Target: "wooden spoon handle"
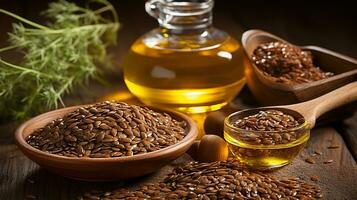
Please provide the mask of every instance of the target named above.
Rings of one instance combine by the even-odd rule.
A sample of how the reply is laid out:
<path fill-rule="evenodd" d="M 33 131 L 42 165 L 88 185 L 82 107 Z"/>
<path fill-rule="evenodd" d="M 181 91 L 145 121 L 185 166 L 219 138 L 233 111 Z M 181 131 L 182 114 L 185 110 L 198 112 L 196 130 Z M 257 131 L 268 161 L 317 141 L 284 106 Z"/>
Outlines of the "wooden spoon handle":
<path fill-rule="evenodd" d="M 310 125 L 310 128 L 314 127 L 316 119 L 325 113 L 338 107 L 357 100 L 357 81 L 352 83 L 351 83 L 337 89 L 331 92 L 317 98 L 304 102 L 287 106 L 285 107 L 297 111 L 303 115 Z"/>

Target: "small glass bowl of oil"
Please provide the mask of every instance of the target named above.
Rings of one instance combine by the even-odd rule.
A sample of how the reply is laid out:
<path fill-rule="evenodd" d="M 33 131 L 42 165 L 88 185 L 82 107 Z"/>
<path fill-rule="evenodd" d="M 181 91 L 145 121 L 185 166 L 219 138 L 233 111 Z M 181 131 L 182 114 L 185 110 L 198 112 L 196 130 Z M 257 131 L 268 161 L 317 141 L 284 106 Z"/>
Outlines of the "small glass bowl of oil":
<path fill-rule="evenodd" d="M 238 111 L 228 116 L 224 122 L 224 137 L 228 144 L 229 149 L 232 155 L 243 164 L 244 164 L 253 169 L 262 170 L 268 170 L 284 166 L 290 163 L 299 153 L 304 147 L 310 136 L 310 131 L 308 123 L 305 121 L 298 126 L 297 127 L 280 131 L 250 131 L 238 128 L 233 125 L 235 121 L 236 121 L 257 112 L 260 109 L 250 109 L 248 110 Z M 252 134 L 268 134 L 277 133 L 282 134 L 286 133 L 300 136 L 296 140 L 283 144 L 275 144 L 271 145 L 259 144 L 254 144 L 239 138 Z M 300 118 L 304 117 L 297 113 L 292 113 Z"/>

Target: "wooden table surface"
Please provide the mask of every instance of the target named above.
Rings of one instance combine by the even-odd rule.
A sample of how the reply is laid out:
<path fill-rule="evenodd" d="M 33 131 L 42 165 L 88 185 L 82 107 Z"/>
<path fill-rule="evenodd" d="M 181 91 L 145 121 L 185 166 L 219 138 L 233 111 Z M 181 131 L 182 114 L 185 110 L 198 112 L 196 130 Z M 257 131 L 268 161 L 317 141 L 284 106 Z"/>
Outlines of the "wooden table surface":
<path fill-rule="evenodd" d="M 59 176 L 43 169 L 23 155 L 14 143 L 13 133 L 18 124 L 12 123 L 8 123 L 0 125 L 0 199 L 54 199 L 75 199 L 78 195 L 83 193 L 92 189 L 100 189 L 109 190 L 121 187 L 137 187 L 139 184 L 161 180 L 176 164 L 192 161 L 191 157 L 186 154 L 181 157 L 172 164 L 163 168 L 158 172 L 145 177 L 123 182 L 97 183 L 78 181 Z M 316 183 L 323 189 L 324 199 L 333 200 L 352 200 L 357 199 L 357 188 L 354 183 L 357 177 L 357 164 L 343 138 L 348 138 L 348 142 L 357 135 L 357 114 L 345 120 L 325 126 L 314 128 L 311 133 L 311 137 L 306 147 L 294 161 L 287 166 L 272 173 L 280 177 L 296 176 L 309 181 L 311 176 L 316 175 L 321 179 Z M 304 161 L 306 158 L 314 153 L 315 149 L 322 150 L 322 156 L 315 156 L 316 164 L 310 164 Z M 236 100 L 241 104 L 245 104 L 240 99 L 250 98 L 250 93 L 246 87 Z M 104 97 L 97 99 L 85 98 L 84 102 L 96 101 Z M 339 146 L 339 148 L 333 149 L 327 149 L 331 144 Z M 119 87 L 114 87 L 115 94 L 123 94 L 123 92 L 118 92 Z M 91 88 L 97 88 L 97 94 L 101 94 L 99 85 Z M 332 159 L 333 163 L 325 164 L 322 162 Z M 120 98 L 126 95 L 117 95 L 116 99 Z M 132 99 L 125 99 L 132 102 Z M 75 99 L 72 97 L 67 100 Z"/>
<path fill-rule="evenodd" d="M 281 176 L 297 176 L 309 181 L 311 175 L 317 175 L 321 179 L 316 183 L 323 188 L 324 199 L 333 200 L 352 200 L 357 199 L 357 188 L 356 184 L 357 176 L 357 112 L 353 117 L 312 129 L 311 138 L 302 153 L 289 165 L 272 173 Z M 124 182 L 100 183 L 95 183 L 72 180 L 51 173 L 43 169 L 23 155 L 15 145 L 13 134 L 18 124 L 14 122 L 7 122 L 0 125 L 0 200 L 25 199 L 54 199 L 74 199 L 80 194 L 91 189 L 112 189 L 125 186 L 134 187 L 141 183 L 155 181 L 162 179 L 164 175 L 170 171 L 174 165 L 191 161 L 190 157 L 186 153 L 172 164 L 165 167 L 158 172 L 148 176 Z M 324 37 L 320 37 L 318 30 L 325 30 L 326 28 L 323 24 L 313 28 L 311 23 L 305 23 L 308 19 L 295 22 L 294 28 L 288 28 L 289 17 L 285 18 L 281 16 L 289 13 L 283 12 L 272 15 L 270 19 L 257 15 L 248 15 L 249 11 L 241 9 L 238 13 L 229 7 L 227 13 L 236 13 L 229 17 L 223 15 L 222 4 L 218 4 L 218 13 L 215 17 L 216 25 L 238 38 L 244 29 L 256 27 L 272 31 L 285 38 L 297 42 L 314 44 L 310 41 L 317 41 L 315 44 L 328 44 L 334 48 L 339 48 L 350 55 L 356 57 L 355 51 L 347 46 L 352 47 L 356 38 L 354 34 L 345 34 L 340 41 L 332 40 L 324 43 Z M 136 37 L 154 27 L 156 23 L 144 14 L 134 19 L 129 14 L 125 15 L 125 10 L 144 12 L 141 7 L 137 8 L 129 3 L 118 7 L 120 18 L 124 23 L 123 29 L 119 35 L 120 45 L 114 51 L 118 57 L 118 63 Z M 71 105 L 93 102 L 103 98 L 103 96 L 110 94 L 117 98 L 126 98 L 123 92 L 123 84 L 119 77 L 120 73 L 112 75 L 109 80 L 113 83 L 113 87 L 105 87 L 94 84 L 90 85 L 91 91 L 79 91 L 74 95 L 67 97 L 66 104 Z M 239 105 L 245 105 L 252 98 L 248 89 L 244 88 L 243 92 L 236 99 Z M 324 154 L 316 157 L 316 164 L 308 164 L 303 160 L 313 153 L 315 149 L 321 149 Z M 45 6 L 35 8 L 35 12 L 25 12 L 32 17 Z M 302 26 L 312 34 L 295 34 L 297 30 L 304 30 Z M 327 149 L 330 144 L 339 145 L 338 149 Z M 9 27 L 9 22 L 0 21 L 2 27 Z M 322 162 L 330 159 L 335 160 L 328 165 Z M 11 1 L 15 5 L 21 1 Z M 130 25 L 124 22 L 130 20 Z M 332 32 L 337 30 L 328 30 Z"/>

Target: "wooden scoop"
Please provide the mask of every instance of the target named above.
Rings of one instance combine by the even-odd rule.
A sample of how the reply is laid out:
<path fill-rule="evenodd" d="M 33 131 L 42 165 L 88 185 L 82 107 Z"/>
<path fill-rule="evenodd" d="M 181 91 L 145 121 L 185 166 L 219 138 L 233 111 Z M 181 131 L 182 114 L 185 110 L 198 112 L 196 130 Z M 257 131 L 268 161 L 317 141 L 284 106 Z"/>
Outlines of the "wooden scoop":
<path fill-rule="evenodd" d="M 299 114 L 303 116 L 306 122 L 308 122 L 310 129 L 314 127 L 317 118 L 323 114 L 329 111 L 346 104 L 351 103 L 357 100 L 357 81 L 346 85 L 315 99 L 300 103 L 283 106 L 274 107 L 274 109 L 277 108 L 280 110 L 288 111 L 288 114 L 293 114 L 293 116 L 299 116 Z M 298 112 L 294 114 L 293 112 Z"/>
<path fill-rule="evenodd" d="M 254 51 L 260 44 L 277 41 L 288 43 L 290 43 L 270 33 L 259 30 L 249 30 L 244 33 L 242 37 L 242 45 L 246 55 L 244 60 L 245 74 L 248 86 L 256 98 L 264 105 L 278 105 L 298 103 L 313 99 L 342 86 L 357 80 L 357 60 L 323 48 L 314 46 L 302 46 L 301 49 L 311 51 L 314 60 L 314 64 L 319 67 L 324 71 L 333 72 L 335 75 L 331 77 L 313 82 L 293 85 L 280 83 L 269 78 L 260 71 L 251 59 Z"/>

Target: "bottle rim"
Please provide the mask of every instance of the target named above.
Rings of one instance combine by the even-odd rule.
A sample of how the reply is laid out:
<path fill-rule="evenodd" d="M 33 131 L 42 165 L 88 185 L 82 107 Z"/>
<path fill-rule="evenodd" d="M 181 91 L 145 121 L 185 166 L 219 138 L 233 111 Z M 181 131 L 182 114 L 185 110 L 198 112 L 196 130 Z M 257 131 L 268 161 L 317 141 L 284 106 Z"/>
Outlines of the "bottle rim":
<path fill-rule="evenodd" d="M 212 0 L 204 0 L 200 2 L 179 1 L 171 0 L 150 0 L 146 2 L 145 7 L 148 14 L 157 19 L 160 25 L 165 28 L 172 29 L 198 29 L 205 28 L 211 25 L 212 21 L 212 12 L 214 1 Z"/>

